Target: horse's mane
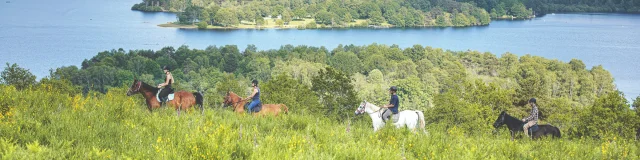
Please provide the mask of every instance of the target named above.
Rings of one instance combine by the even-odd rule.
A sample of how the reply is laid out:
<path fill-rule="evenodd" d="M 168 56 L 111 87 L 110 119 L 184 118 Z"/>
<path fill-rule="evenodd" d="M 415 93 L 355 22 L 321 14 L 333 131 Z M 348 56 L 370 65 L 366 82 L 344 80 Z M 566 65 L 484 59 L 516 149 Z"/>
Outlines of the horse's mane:
<path fill-rule="evenodd" d="M 148 90 L 154 93 L 158 93 L 157 92 L 159 89 L 156 87 L 149 85 L 146 83 L 142 81 L 140 81 L 142 85 L 142 87 L 146 90 Z"/>
<path fill-rule="evenodd" d="M 231 91 L 227 92 L 229 93 L 229 97 L 232 98 L 237 98 L 240 100 L 236 103 L 238 103 L 242 101 L 242 98 L 238 95 Z"/>
<path fill-rule="evenodd" d="M 365 105 L 366 103 L 367 107 L 372 107 L 370 108 L 374 111 L 376 111 L 380 109 L 381 108 L 369 102 L 365 101 Z"/>
<path fill-rule="evenodd" d="M 524 122 L 523 122 L 519 119 L 512 116 L 505 112 L 504 111 L 505 120 L 502 122 L 505 124 L 509 125 L 509 124 L 521 126 Z M 517 124 L 512 124 L 515 123 Z"/>
<path fill-rule="evenodd" d="M 505 112 L 504 114 L 506 118 L 504 119 L 518 120 L 518 119 L 512 116 Z"/>

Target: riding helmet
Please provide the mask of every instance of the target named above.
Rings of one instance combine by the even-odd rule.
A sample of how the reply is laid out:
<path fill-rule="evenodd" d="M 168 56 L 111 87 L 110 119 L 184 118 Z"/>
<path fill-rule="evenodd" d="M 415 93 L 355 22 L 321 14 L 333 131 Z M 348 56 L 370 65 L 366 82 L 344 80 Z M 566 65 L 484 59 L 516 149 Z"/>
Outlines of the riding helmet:
<path fill-rule="evenodd" d="M 256 79 L 252 80 L 252 83 L 256 85 L 257 87 L 258 83 L 258 80 L 254 80 Z"/>
<path fill-rule="evenodd" d="M 396 86 L 392 86 L 388 89 L 392 91 L 397 91 L 397 87 Z"/>
<path fill-rule="evenodd" d="M 162 66 L 164 67 L 161 69 L 166 70 L 170 71 L 171 70 L 170 67 L 165 65 L 166 66 Z"/>
<path fill-rule="evenodd" d="M 536 99 L 535 98 L 531 98 L 528 102 L 530 103 L 534 103 L 537 104 Z"/>

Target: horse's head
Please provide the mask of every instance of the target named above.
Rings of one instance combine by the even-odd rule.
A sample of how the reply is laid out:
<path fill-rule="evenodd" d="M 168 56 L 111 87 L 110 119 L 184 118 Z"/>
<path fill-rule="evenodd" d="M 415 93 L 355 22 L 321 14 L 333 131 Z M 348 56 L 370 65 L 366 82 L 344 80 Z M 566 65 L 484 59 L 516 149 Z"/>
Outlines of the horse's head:
<path fill-rule="evenodd" d="M 223 98 L 223 102 L 225 108 L 226 107 L 231 103 L 230 98 L 230 91 L 227 91 L 227 92 Z"/>
<path fill-rule="evenodd" d="M 226 96 L 225 95 L 223 99 L 224 107 L 226 107 L 230 105 L 232 105 L 239 102 L 240 100 L 239 96 L 238 96 L 234 93 L 230 91 L 227 91 Z"/>
<path fill-rule="evenodd" d="M 504 124 L 506 113 L 505 111 L 502 111 L 496 120 L 493 125 L 495 129 L 496 128 L 497 128 Z"/>
<path fill-rule="evenodd" d="M 366 109 L 368 102 L 364 101 L 358 106 L 358 107 L 355 112 L 355 115 L 359 115 L 365 113 L 367 108 Z"/>
<path fill-rule="evenodd" d="M 135 79 L 127 92 L 126 96 L 130 96 L 139 92 L 141 87 L 142 87 L 142 81 L 140 81 L 136 79 L 136 81 Z"/>

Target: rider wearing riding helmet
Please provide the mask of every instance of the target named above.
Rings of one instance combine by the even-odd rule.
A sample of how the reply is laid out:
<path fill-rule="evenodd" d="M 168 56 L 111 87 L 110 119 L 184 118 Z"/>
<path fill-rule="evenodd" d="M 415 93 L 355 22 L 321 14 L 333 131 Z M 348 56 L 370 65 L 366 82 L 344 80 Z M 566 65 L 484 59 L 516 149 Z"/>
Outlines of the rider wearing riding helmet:
<path fill-rule="evenodd" d="M 382 108 L 387 108 L 383 113 L 382 117 L 385 122 L 390 118 L 392 119 L 394 123 L 398 121 L 398 113 L 399 103 L 399 99 L 396 93 L 397 91 L 397 87 L 395 86 L 393 86 L 389 88 L 389 93 L 391 94 L 391 98 L 389 104 L 382 106 Z"/>
<path fill-rule="evenodd" d="M 252 82 L 252 87 L 253 87 L 251 95 L 246 98 L 245 100 L 249 100 L 250 99 L 252 100 L 248 107 L 248 110 L 250 113 L 255 111 L 253 109 L 259 105 L 261 103 L 260 98 L 260 90 L 258 86 L 258 81 L 254 79 Z"/>
<path fill-rule="evenodd" d="M 163 66 L 163 68 L 162 68 L 165 74 L 166 78 L 164 83 L 158 84 L 158 88 L 160 88 L 164 87 L 159 94 L 159 96 L 162 102 L 163 102 L 167 101 L 169 93 L 173 93 L 173 89 L 171 86 L 174 82 L 174 80 L 170 71 L 171 70 L 169 66 Z"/>
<path fill-rule="evenodd" d="M 532 109 L 530 114 L 531 115 L 521 120 L 526 123 L 525 124 L 523 127 L 523 130 L 526 136 L 528 137 L 528 129 L 533 126 L 537 124 L 538 118 L 538 110 L 537 103 L 535 98 L 531 98 L 528 102 L 529 105 L 531 105 Z"/>

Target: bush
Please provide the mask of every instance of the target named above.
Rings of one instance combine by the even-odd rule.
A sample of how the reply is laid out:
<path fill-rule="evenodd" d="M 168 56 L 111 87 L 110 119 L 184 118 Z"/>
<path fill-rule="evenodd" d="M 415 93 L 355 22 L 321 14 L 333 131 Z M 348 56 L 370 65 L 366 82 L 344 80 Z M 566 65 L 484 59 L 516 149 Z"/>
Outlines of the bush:
<path fill-rule="evenodd" d="M 28 88 L 36 83 L 36 76 L 31 73 L 28 69 L 25 69 L 20 67 L 16 64 L 9 65 L 9 63 L 6 63 L 6 67 L 0 74 L 0 82 L 8 85 L 12 85 L 19 89 L 19 90 Z"/>
<path fill-rule="evenodd" d="M 201 21 L 197 24 L 198 28 L 199 29 L 207 29 L 208 25 L 205 21 Z"/>

